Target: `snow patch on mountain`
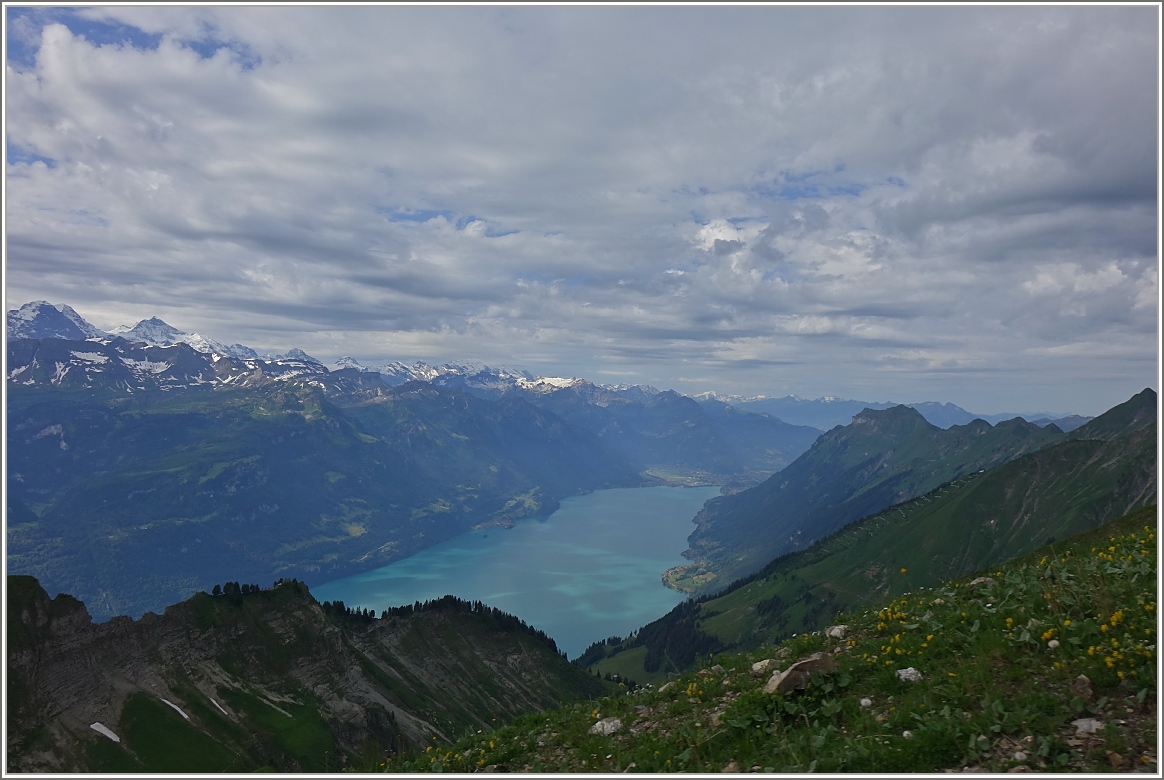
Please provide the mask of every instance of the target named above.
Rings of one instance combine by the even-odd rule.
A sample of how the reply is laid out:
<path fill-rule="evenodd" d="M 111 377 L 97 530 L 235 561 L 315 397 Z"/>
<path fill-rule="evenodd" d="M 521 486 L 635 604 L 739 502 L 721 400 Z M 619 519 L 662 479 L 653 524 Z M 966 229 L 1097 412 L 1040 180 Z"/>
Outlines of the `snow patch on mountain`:
<path fill-rule="evenodd" d="M 523 377 L 516 381 L 516 385 L 523 389 L 534 392 L 553 392 L 557 390 L 574 387 L 587 384 L 585 380 L 578 378 L 542 377 L 530 380 Z"/>
<path fill-rule="evenodd" d="M 108 361 L 109 360 L 108 356 L 100 353 L 71 351 L 70 354 L 76 358 L 87 362 L 100 364 Z"/>

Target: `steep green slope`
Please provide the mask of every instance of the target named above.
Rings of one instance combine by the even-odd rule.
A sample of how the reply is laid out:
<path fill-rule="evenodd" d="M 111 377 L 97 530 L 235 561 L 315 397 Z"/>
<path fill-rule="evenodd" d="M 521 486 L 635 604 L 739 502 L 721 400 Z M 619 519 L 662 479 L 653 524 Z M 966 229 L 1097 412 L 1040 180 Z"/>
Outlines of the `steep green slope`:
<path fill-rule="evenodd" d="M 666 686 L 639 690 L 520 719 L 510 726 L 388 762 L 387 771 L 727 772 L 922 773 L 960 772 L 1157 772 L 1157 520 L 1155 506 L 985 572 L 989 578 L 943 582 L 846 615 L 832 632 L 814 632 L 747 654 L 705 655 L 698 666 Z M 775 675 L 818 653 L 817 669 L 801 687 L 768 692 Z"/>
<path fill-rule="evenodd" d="M 184 772 L 251 771 L 265 767 L 281 771 L 323 771 L 377 764 L 396 752 L 505 723 L 521 713 L 591 697 L 609 687 L 566 661 L 543 634 L 498 611 L 450 598 L 398 610 L 379 619 L 316 603 L 301 582 L 285 581 L 268 590 L 213 596 L 204 593 L 135 622 L 123 617 L 95 626 L 81 603 L 63 594 L 51 600 L 33 577 L 8 578 L 7 596 L 8 644 L 7 669 L 8 767 L 17 771 Z M 119 738 L 116 742 L 91 727 L 95 722 Z"/>
<path fill-rule="evenodd" d="M 860 520 L 803 550 L 777 558 L 757 573 L 735 583 L 723 592 L 680 605 L 668 615 L 643 628 L 631 639 L 596 645 L 580 659 L 585 665 L 640 681 L 657 681 L 693 662 L 696 654 L 732 648 L 748 648 L 822 626 L 838 612 L 880 601 L 907 590 L 927 586 L 1014 558 L 1045 544 L 1085 531 L 1157 500 L 1156 424 L 1141 416 L 1146 425 L 1121 438 L 1066 441 L 1016 459 L 991 470 L 962 477 L 926 495 Z M 1113 410 L 1114 416 L 1126 416 L 1126 404 Z M 1097 417 L 1099 431 L 1108 423 Z"/>
<path fill-rule="evenodd" d="M 743 492 L 710 500 L 695 520 L 697 527 L 689 539 L 691 548 L 686 554 L 696 562 L 671 572 L 667 583 L 681 590 L 707 592 L 752 572 L 776 556 L 804 547 L 861 517 L 929 491 L 957 477 L 991 467 L 1060 439 L 1063 433 L 1053 426 L 1041 428 L 1016 418 L 993 427 L 981 420 L 943 430 L 926 422 L 919 412 L 903 405 L 884 410 L 866 410 L 854 417 L 851 425 L 824 433 L 805 454 L 763 483 Z"/>

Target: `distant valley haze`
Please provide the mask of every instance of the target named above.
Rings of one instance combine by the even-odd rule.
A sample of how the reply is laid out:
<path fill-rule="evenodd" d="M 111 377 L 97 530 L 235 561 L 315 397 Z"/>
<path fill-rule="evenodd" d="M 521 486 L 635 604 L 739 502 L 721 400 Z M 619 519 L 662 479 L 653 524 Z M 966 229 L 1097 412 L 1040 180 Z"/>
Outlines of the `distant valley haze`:
<path fill-rule="evenodd" d="M 461 362 L 601 385 L 645 385 L 695 398 L 710 392 L 731 403 L 833 397 L 869 403 L 950 403 L 975 415 L 1097 416 L 1146 387 L 1159 386 L 1159 9 L 1153 6 L 771 7 L 17 7 L 5 6 L 6 65 L 5 310 L 36 301 L 69 306 L 102 332 L 155 317 L 182 332 L 274 356 L 297 350 L 335 368 L 347 356 L 365 367 Z M 837 417 L 791 419 L 757 405 L 785 422 L 827 429 Z"/>

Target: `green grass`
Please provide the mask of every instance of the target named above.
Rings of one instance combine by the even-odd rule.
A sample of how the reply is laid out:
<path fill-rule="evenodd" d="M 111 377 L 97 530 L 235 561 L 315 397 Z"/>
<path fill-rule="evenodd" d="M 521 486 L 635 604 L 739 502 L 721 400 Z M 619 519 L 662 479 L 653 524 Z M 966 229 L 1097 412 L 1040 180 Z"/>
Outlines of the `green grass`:
<path fill-rule="evenodd" d="M 324 771 L 337 768 L 338 751 L 329 729 L 316 708 L 308 705 L 278 702 L 278 710 L 257 694 L 235 688 L 218 690 L 232 709 L 244 714 L 254 731 L 256 738 L 267 745 L 268 750 L 292 759 L 302 767 L 302 771 Z M 289 717 L 280 710 L 290 713 Z"/>
<path fill-rule="evenodd" d="M 700 670 L 679 677 L 667 690 L 650 688 L 522 718 L 506 728 L 385 762 L 385 771 L 472 771 L 493 765 L 513 771 L 634 772 L 718 772 L 734 762 L 742 768 L 781 772 L 937 772 L 968 767 L 976 771 L 1006 771 L 1021 764 L 1034 771 L 1156 771 L 1156 507 L 1150 508 L 985 572 L 994 582 L 971 586 L 968 578 L 902 594 L 878 607 L 841 618 L 850 627 L 843 641 L 815 631 L 756 652 L 702 659 Z M 816 651 L 836 652 L 839 671 L 815 677 L 806 691 L 786 695 L 764 693 L 765 677 L 750 673 L 752 662 L 780 656 L 779 669 Z M 611 716 L 621 718 L 622 728 L 611 737 L 588 733 L 593 722 Z M 1095 735 L 1077 738 L 1072 720 L 1093 716 L 1104 724 Z M 1095 696 L 1089 701 L 1071 689 L 1080 674 L 1089 677 Z M 909 666 L 921 671 L 921 681 L 905 682 L 896 673 Z"/>
<path fill-rule="evenodd" d="M 130 696 L 123 708 L 118 733 L 147 772 L 214 772 L 238 763 L 236 754 L 184 718 L 165 703 L 144 693 L 137 693 Z"/>

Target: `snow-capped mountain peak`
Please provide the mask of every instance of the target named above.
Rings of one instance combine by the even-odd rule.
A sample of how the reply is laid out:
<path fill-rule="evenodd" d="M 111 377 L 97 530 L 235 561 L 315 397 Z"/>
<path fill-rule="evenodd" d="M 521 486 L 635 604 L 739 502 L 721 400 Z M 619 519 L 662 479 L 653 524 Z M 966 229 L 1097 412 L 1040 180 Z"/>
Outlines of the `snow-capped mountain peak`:
<path fill-rule="evenodd" d="M 36 339 L 55 338 L 74 340 L 82 340 L 103 335 L 99 330 L 86 321 L 72 309 L 66 305 L 56 306 L 46 301 L 34 301 L 25 304 L 18 309 L 7 311 L 7 329 L 9 338 L 32 338 Z"/>
<path fill-rule="evenodd" d="M 177 329 L 157 317 L 152 317 L 147 320 L 141 320 L 134 327 L 126 329 L 119 328 L 112 332 L 132 341 L 140 341 L 155 346 L 170 346 L 192 335 Z"/>

